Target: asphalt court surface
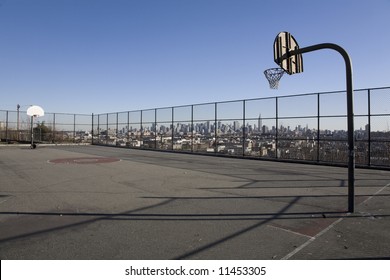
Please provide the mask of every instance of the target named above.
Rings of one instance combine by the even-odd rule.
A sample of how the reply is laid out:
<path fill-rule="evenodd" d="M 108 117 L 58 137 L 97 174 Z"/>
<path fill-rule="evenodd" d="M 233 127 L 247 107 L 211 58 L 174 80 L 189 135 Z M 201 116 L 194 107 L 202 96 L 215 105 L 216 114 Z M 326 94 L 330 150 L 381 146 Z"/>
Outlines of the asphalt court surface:
<path fill-rule="evenodd" d="M 34 150 L 22 146 L 16 147 L 0 147 L 0 259 L 262 259 L 390 259 L 390 171 L 356 169 L 355 213 L 348 214 L 347 168 L 240 159 L 94 146 L 40 146 Z"/>

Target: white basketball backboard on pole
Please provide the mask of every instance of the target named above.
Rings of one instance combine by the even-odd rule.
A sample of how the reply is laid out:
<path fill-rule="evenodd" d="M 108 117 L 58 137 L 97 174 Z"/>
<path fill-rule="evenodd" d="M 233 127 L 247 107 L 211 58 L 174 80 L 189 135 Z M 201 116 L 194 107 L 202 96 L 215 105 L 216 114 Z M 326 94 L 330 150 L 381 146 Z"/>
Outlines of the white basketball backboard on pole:
<path fill-rule="evenodd" d="M 34 144 L 34 136 L 33 129 L 34 117 L 40 117 L 44 116 L 44 111 L 41 107 L 36 105 L 31 105 L 27 110 L 27 115 L 31 117 L 31 148 L 34 149 L 36 148 L 36 144 Z"/>
<path fill-rule="evenodd" d="M 34 105 L 30 106 L 27 110 L 27 115 L 31 117 L 40 117 L 44 116 L 44 111 L 41 107 L 36 105 Z"/>
<path fill-rule="evenodd" d="M 274 61 L 289 74 L 299 73 L 303 71 L 303 65 L 302 54 L 323 49 L 331 49 L 336 51 L 341 54 L 345 62 L 346 76 L 347 109 L 348 141 L 348 211 L 352 213 L 354 212 L 355 195 L 354 191 L 355 171 L 355 151 L 354 128 L 354 120 L 353 91 L 352 62 L 347 52 L 343 48 L 338 45 L 330 43 L 326 43 L 314 45 L 302 48 L 299 48 L 298 44 L 294 37 L 289 32 L 280 32 L 276 37 L 274 43 Z"/>

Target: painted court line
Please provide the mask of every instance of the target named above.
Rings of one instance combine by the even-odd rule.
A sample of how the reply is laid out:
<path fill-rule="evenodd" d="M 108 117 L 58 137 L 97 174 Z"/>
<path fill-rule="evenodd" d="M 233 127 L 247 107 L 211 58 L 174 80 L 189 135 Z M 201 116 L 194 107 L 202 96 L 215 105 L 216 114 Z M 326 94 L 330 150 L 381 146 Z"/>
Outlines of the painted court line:
<path fill-rule="evenodd" d="M 346 217 L 350 215 L 352 213 L 347 213 L 344 217 L 340 218 L 327 227 L 323 230 L 313 237 L 312 237 L 307 241 L 300 246 L 298 247 L 282 258 L 282 260 L 287 260 L 303 249 L 309 245 L 318 238 L 327 232 L 340 222 Z M 382 192 L 385 189 L 390 186 L 390 182 L 376 192 L 361 203 L 362 204 L 363 204 L 367 202 L 375 196 Z"/>
<path fill-rule="evenodd" d="M 375 196 L 380 193 L 385 189 L 390 186 L 390 183 L 388 183 L 379 190 L 372 195 L 362 202 L 362 203 L 366 203 L 367 202 Z"/>
<path fill-rule="evenodd" d="M 307 238 L 311 238 L 313 236 L 311 236 L 304 234 L 291 230 L 277 226 L 273 225 L 266 225 L 269 227 L 284 231 L 290 233 L 300 236 L 307 237 Z"/>
<path fill-rule="evenodd" d="M 340 218 L 330 225 L 316 235 L 317 236 L 312 237 L 307 241 L 300 246 L 295 249 L 284 257 L 283 256 L 282 260 L 287 260 L 300 251 L 306 247 L 322 235 L 327 232 L 344 219 L 344 217 L 342 218 Z M 349 214 L 350 213 L 346 214 L 349 215 Z"/>

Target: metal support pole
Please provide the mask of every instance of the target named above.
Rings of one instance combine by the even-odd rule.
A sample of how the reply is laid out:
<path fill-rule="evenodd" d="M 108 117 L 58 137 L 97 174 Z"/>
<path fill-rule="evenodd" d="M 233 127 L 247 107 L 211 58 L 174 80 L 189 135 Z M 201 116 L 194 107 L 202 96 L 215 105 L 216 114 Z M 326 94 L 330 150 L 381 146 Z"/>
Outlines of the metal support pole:
<path fill-rule="evenodd" d="M 116 146 L 118 146 L 119 130 L 119 122 L 118 124 L 119 120 L 119 114 L 117 111 L 116 116 L 116 132 L 115 136 L 116 134 L 115 143 L 116 141 Z"/>
<path fill-rule="evenodd" d="M 275 158 L 278 159 L 278 130 L 279 130 L 278 125 L 278 98 L 277 96 L 275 101 L 276 103 L 276 121 L 275 126 L 276 124 L 275 139 Z"/>
<path fill-rule="evenodd" d="M 192 154 L 194 150 L 193 148 L 194 144 L 194 113 L 193 106 L 195 105 L 191 105 L 191 150 Z"/>
<path fill-rule="evenodd" d="M 329 43 L 325 43 L 294 50 L 289 52 L 281 58 L 281 60 L 285 59 L 293 55 L 301 54 L 323 49 L 332 49 L 338 52 L 344 58 L 346 70 L 346 80 L 347 102 L 347 112 L 348 134 L 348 212 L 354 213 L 354 202 L 355 198 L 354 191 L 354 185 L 355 177 L 354 173 L 355 167 L 355 150 L 354 127 L 353 97 L 352 62 L 347 52 L 341 47 L 335 44 Z"/>
<path fill-rule="evenodd" d="M 17 141 L 20 141 L 20 106 L 21 105 L 17 104 Z"/>
<path fill-rule="evenodd" d="M 76 141 L 76 114 L 74 114 L 73 117 L 73 143 L 77 142 Z"/>
<path fill-rule="evenodd" d="M 157 147 L 157 140 L 158 142 L 157 135 L 157 110 L 155 107 L 154 112 L 154 134 L 155 140 L 154 142 L 155 146 L 154 148 L 156 151 Z M 160 132 L 161 136 L 160 143 L 160 149 L 161 149 L 163 141 L 163 136 Z"/>
<path fill-rule="evenodd" d="M 91 142 L 92 146 L 94 144 L 93 139 L 94 141 L 94 115 L 92 112 L 91 119 L 91 128 L 92 128 L 91 132 L 92 138 Z"/>
<path fill-rule="evenodd" d="M 320 95 L 321 94 L 317 93 L 317 162 L 321 161 L 320 160 Z"/>
<path fill-rule="evenodd" d="M 175 134 L 174 127 L 174 107 L 171 108 L 172 112 L 171 110 L 172 116 L 171 114 L 172 119 L 171 124 L 172 125 L 171 130 L 172 130 L 171 135 L 172 139 L 171 140 L 171 150 L 174 150 L 174 138 Z"/>
<path fill-rule="evenodd" d="M 54 112 L 53 117 L 53 123 L 52 136 L 52 140 L 53 138 L 52 142 L 53 144 L 55 143 L 56 129 L 56 115 Z M 92 123 L 93 125 L 93 122 Z"/>
<path fill-rule="evenodd" d="M 247 130 L 245 122 L 246 123 L 245 113 L 246 115 L 245 106 L 246 108 L 245 100 L 243 100 L 243 124 L 242 135 L 243 133 L 242 138 L 242 148 L 243 146 L 242 156 L 245 157 L 245 153 L 246 145 L 245 147 L 246 139 L 246 134 Z"/>
<path fill-rule="evenodd" d="M 8 120 L 9 116 L 9 112 L 7 109 L 6 114 L 6 130 L 5 139 L 8 144 L 8 128 L 9 118 Z"/>
<path fill-rule="evenodd" d="M 34 146 L 33 140 L 34 140 L 33 126 L 33 122 L 34 116 L 31 116 L 31 148 L 35 147 Z"/>
<path fill-rule="evenodd" d="M 109 120 L 109 116 L 107 112 L 106 117 L 106 144 L 108 147 L 109 143 L 109 124 L 108 126 Z"/>
<path fill-rule="evenodd" d="M 144 148 L 143 143 L 143 110 L 141 110 L 140 113 L 140 148 Z M 142 142 L 142 146 L 141 144 Z"/>
<path fill-rule="evenodd" d="M 369 88 L 368 91 L 368 131 L 365 132 L 368 133 L 368 160 L 367 162 L 368 166 L 371 166 L 371 92 Z"/>
<path fill-rule="evenodd" d="M 128 110 L 127 115 L 127 141 L 126 145 L 129 146 L 131 145 L 129 145 L 130 139 L 130 132 L 131 134 L 130 129 L 130 113 Z"/>
<path fill-rule="evenodd" d="M 218 104 L 216 101 L 215 106 L 215 112 L 214 129 L 214 134 L 215 138 L 214 147 L 214 153 L 217 153 L 217 147 L 218 149 L 217 144 L 217 117 L 218 117 L 217 112 L 217 104 Z M 211 131 L 209 132 L 210 134 L 211 136 Z"/>
<path fill-rule="evenodd" d="M 97 135 L 98 133 L 97 137 L 98 141 L 96 142 L 99 144 L 101 144 L 101 135 L 100 120 L 100 116 L 102 115 L 98 114 L 97 123 Z"/>

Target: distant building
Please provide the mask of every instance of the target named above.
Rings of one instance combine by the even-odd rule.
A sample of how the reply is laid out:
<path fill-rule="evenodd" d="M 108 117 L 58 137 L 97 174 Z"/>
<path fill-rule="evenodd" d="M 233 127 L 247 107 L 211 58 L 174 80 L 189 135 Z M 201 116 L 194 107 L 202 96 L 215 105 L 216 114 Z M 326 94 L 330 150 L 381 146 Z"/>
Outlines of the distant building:
<path fill-rule="evenodd" d="M 263 126 L 262 123 L 261 114 L 259 114 L 258 121 L 258 127 L 259 131 Z M 260 132 L 262 132 L 261 130 Z"/>

